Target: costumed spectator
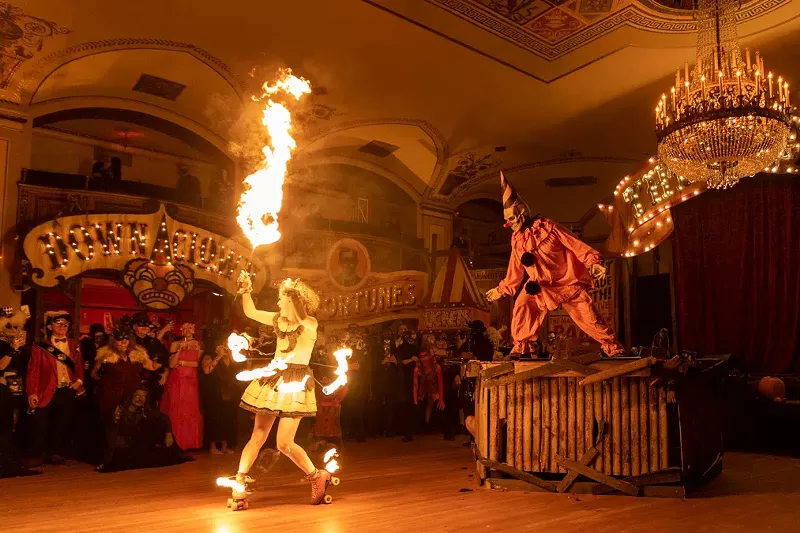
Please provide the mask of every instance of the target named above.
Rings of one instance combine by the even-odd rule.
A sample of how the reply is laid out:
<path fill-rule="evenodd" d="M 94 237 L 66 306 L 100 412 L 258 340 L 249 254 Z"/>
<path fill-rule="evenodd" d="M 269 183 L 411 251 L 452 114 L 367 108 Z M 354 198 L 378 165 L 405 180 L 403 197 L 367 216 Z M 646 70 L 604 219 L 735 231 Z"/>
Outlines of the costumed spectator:
<path fill-rule="evenodd" d="M 341 415 L 342 403 L 346 396 L 348 391 L 348 386 L 343 386 L 338 389 L 331 395 L 325 395 L 322 391 L 322 386 L 330 385 L 331 379 L 326 376 L 321 379 L 315 390 L 317 403 L 317 412 L 313 428 L 313 433 L 317 441 L 315 444 L 315 448 L 326 447 L 325 445 L 333 445 L 340 449 L 342 445 L 342 440 Z"/>
<path fill-rule="evenodd" d="M 160 368 L 159 364 L 151 360 L 145 350 L 133 341 L 133 335 L 130 323 L 130 317 L 124 315 L 114 327 L 109 345 L 101 347 L 98 351 L 94 367 L 92 371 L 92 378 L 98 381 L 95 392 L 101 417 L 104 424 L 110 423 L 112 415 L 116 407 L 132 394 L 142 383 L 145 370 L 154 371 Z"/>
<path fill-rule="evenodd" d="M 95 388 L 97 380 L 87 378 L 86 389 L 87 394 L 78 400 L 77 411 L 77 424 L 76 434 L 78 459 L 90 463 L 97 464 L 102 458 L 102 448 L 104 424 L 95 395 Z M 108 344 L 108 335 L 103 324 L 95 323 L 90 326 L 88 334 L 80 339 L 80 349 L 84 364 L 84 371 L 86 376 L 90 376 L 94 366 L 98 350 Z"/>
<path fill-rule="evenodd" d="M 426 425 L 430 423 L 434 405 L 441 411 L 445 409 L 445 398 L 442 369 L 432 354 L 434 346 L 428 341 L 423 347 L 414 369 L 414 404 L 424 408 L 424 418 Z"/>
<path fill-rule="evenodd" d="M 93 367 L 97 352 L 100 348 L 108 343 L 108 336 L 103 325 L 99 323 L 95 323 L 90 326 L 88 335 L 80 338 L 80 348 L 84 363 L 84 370 L 89 373 Z"/>
<path fill-rule="evenodd" d="M 512 229 L 512 251 L 505 279 L 487 293 L 488 301 L 493 302 L 505 296 L 514 296 L 527 273 L 529 280 L 515 302 L 512 319 L 511 330 L 514 341 L 512 356 L 531 356 L 539 330 L 549 311 L 561 306 L 584 332 L 601 344 L 603 352 L 610 357 L 625 351 L 611 328 L 599 314 L 589 293 L 595 281 L 602 280 L 606 274 L 600 254 L 552 220 L 532 215 L 529 208 L 501 172 L 505 226 Z"/>
<path fill-rule="evenodd" d="M 342 418 L 343 430 L 349 437 L 354 438 L 359 442 L 365 442 L 365 415 L 366 405 L 370 396 L 370 367 L 366 345 L 360 332 L 356 328 L 352 327 L 342 334 L 341 341 L 342 346 L 349 346 L 352 350 L 352 355 L 348 363 L 348 393 L 343 402 L 342 409 Z"/>
<path fill-rule="evenodd" d="M 159 467 L 182 463 L 192 459 L 184 456 L 180 448 L 175 442 L 172 432 L 169 418 L 158 410 L 151 407 L 147 397 L 149 393 L 147 388 L 139 387 L 124 402 L 114 409 L 113 422 L 107 429 L 107 445 L 103 463 L 96 469 L 100 472 L 111 472 L 132 469 Z"/>
<path fill-rule="evenodd" d="M 199 382 L 203 411 L 204 423 L 211 453 L 217 455 L 235 453 L 231 447 L 236 440 L 237 426 L 237 407 L 241 393 L 237 394 L 238 390 L 234 383 L 236 379 L 235 375 L 236 371 L 230 350 L 224 344 L 218 343 L 215 348 L 215 357 L 208 353 L 203 356 L 199 378 Z"/>
<path fill-rule="evenodd" d="M 169 371 L 169 351 L 160 339 L 173 327 L 173 323 L 169 321 L 153 335 L 155 327 L 147 313 L 139 311 L 133 315 L 132 320 L 134 336 L 133 340 L 147 352 L 149 358 L 159 364 L 159 369 L 155 371 L 146 373 L 146 382 L 150 393 L 148 397 L 156 407 L 161 399 Z"/>
<path fill-rule="evenodd" d="M 403 399 L 402 403 L 403 409 L 404 431 L 405 435 L 403 439 L 406 442 L 411 441 L 417 428 L 417 421 L 418 415 L 414 400 L 414 369 L 417 362 L 419 350 L 414 335 L 404 324 L 398 330 L 398 338 L 394 344 L 394 354 L 399 364 L 403 378 L 402 391 Z"/>
<path fill-rule="evenodd" d="M 382 431 L 391 438 L 397 434 L 396 423 L 403 419 L 403 380 L 402 371 L 397 356 L 393 353 L 391 333 L 387 332 L 383 338 L 382 343 L 376 344 L 375 349 L 379 351 L 379 364 L 375 365 L 376 369 L 374 380 L 375 398 L 380 416 L 380 422 L 382 426 Z"/>
<path fill-rule="evenodd" d="M 475 320 L 468 323 L 469 329 L 465 341 L 458 349 L 460 358 L 470 360 L 475 360 L 487 362 L 492 361 L 495 349 L 488 335 L 487 329 L 484 323 L 480 320 Z"/>
<path fill-rule="evenodd" d="M 200 342 L 194 338 L 195 330 L 195 325 L 191 323 L 184 323 L 181 327 L 182 339 L 171 344 L 169 365 L 170 369 L 163 395 L 159 405 L 162 412 L 169 416 L 177 443 L 183 450 L 200 449 L 203 444 L 203 421 L 200 409 L 200 402 L 198 380 L 198 367 L 202 354 L 202 348 Z"/>
<path fill-rule="evenodd" d="M 26 338 L 24 327 L 29 317 L 29 312 L 26 305 L 17 310 L 11 307 L 0 308 L 0 478 L 34 474 L 38 472 L 28 470 L 16 452 L 14 434 L 15 427 L 24 403 L 24 388 L 23 377 L 25 358 L 23 350 Z"/>
<path fill-rule="evenodd" d="M 28 306 L 23 306 L 17 310 L 11 307 L 0 308 L 0 441 L 13 442 L 12 437 L 20 412 L 24 410 L 24 373 L 27 362 L 25 348 L 26 336 L 25 325 L 30 316 Z"/>
<path fill-rule="evenodd" d="M 75 413 L 77 396 L 85 394 L 83 382 L 84 374 L 83 362 L 77 341 L 67 337 L 71 321 L 71 315 L 64 310 L 44 313 L 46 333 L 45 339 L 33 345 L 26 378 L 26 390 L 29 408 L 33 413 L 33 465 L 40 464 L 43 459 L 50 464 L 64 464 Z"/>

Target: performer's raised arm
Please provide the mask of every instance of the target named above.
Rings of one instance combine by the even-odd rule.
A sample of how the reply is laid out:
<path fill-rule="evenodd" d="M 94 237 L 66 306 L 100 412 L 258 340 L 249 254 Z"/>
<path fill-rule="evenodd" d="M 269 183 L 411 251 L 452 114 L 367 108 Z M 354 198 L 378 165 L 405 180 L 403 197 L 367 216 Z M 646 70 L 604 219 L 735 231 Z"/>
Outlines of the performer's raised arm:
<path fill-rule="evenodd" d="M 565 247 L 572 251 L 575 255 L 586 267 L 592 277 L 596 279 L 602 279 L 605 275 L 606 270 L 603 264 L 602 258 L 599 252 L 580 240 L 564 227 L 559 224 L 555 223 L 553 227 L 553 233 Z"/>
<path fill-rule="evenodd" d="M 263 324 L 272 325 L 273 320 L 277 313 L 259 310 L 256 308 L 251 295 L 253 289 L 252 285 L 252 281 L 248 272 L 242 271 L 238 277 L 239 288 L 238 293 L 242 296 L 243 311 L 247 317 Z"/>

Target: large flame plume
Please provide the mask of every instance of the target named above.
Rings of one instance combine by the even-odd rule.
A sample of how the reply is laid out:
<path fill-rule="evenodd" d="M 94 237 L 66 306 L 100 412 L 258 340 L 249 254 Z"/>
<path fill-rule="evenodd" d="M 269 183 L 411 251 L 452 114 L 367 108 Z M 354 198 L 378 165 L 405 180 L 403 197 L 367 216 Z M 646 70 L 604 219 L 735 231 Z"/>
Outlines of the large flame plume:
<path fill-rule="evenodd" d="M 254 249 L 259 246 L 276 242 L 281 238 L 278 222 L 278 216 L 282 203 L 284 181 L 287 170 L 287 165 L 296 146 L 296 142 L 291 135 L 291 113 L 283 104 L 273 101 L 272 97 L 281 94 L 292 97 L 296 100 L 311 92 L 311 87 L 308 81 L 293 75 L 291 69 L 282 69 L 279 73 L 279 79 L 272 84 L 264 83 L 261 99 L 266 101 L 263 111 L 262 123 L 267 128 L 271 143 L 263 147 L 264 158 L 260 168 L 244 179 L 244 191 L 240 198 L 237 222 L 245 235 L 250 241 Z"/>
<path fill-rule="evenodd" d="M 245 362 L 247 358 L 244 352 L 250 349 L 250 338 L 246 335 L 239 335 L 234 332 L 230 334 L 227 341 L 227 345 L 231 352 L 233 360 L 236 362 Z"/>
<path fill-rule="evenodd" d="M 330 395 L 340 387 L 347 383 L 347 378 L 348 364 L 347 359 L 352 356 L 352 350 L 349 348 L 342 348 L 333 353 L 337 361 L 337 367 L 334 372 L 337 377 L 332 383 L 322 388 L 322 392 L 326 395 Z"/>

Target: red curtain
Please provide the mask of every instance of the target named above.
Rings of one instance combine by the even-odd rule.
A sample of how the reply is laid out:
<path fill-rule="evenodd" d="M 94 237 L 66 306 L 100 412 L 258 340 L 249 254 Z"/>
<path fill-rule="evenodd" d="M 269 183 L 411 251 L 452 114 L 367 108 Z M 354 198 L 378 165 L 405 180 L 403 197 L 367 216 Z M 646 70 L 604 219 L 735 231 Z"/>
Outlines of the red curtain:
<path fill-rule="evenodd" d="M 797 361 L 800 354 L 800 178 L 782 175 L 759 175 L 743 181 L 729 190 L 707 192 L 673 209 L 676 312 L 680 347 L 703 354 L 732 354 L 745 371 L 772 373 L 800 371 Z"/>

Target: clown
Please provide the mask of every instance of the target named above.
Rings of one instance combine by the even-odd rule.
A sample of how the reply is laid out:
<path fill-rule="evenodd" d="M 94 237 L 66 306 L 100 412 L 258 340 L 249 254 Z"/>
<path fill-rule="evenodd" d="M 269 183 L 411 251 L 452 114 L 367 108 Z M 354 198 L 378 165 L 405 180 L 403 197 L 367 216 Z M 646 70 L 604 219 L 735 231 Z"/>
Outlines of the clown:
<path fill-rule="evenodd" d="M 623 353 L 623 348 L 616 338 L 613 331 L 598 313 L 588 292 L 594 281 L 602 281 L 606 273 L 599 253 L 576 238 L 563 227 L 551 220 L 531 215 L 529 208 L 501 172 L 505 226 L 512 229 L 512 252 L 505 279 L 487 293 L 487 298 L 491 303 L 505 296 L 514 296 L 527 273 L 529 280 L 516 300 L 513 312 L 511 331 L 514 341 L 513 354 L 526 355 L 533 353 L 538 331 L 549 310 L 562 306 L 576 324 L 588 335 L 600 343 L 603 350 L 609 357 Z"/>

